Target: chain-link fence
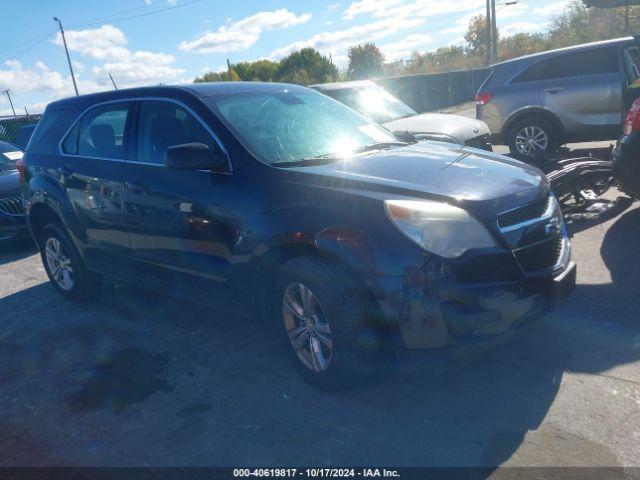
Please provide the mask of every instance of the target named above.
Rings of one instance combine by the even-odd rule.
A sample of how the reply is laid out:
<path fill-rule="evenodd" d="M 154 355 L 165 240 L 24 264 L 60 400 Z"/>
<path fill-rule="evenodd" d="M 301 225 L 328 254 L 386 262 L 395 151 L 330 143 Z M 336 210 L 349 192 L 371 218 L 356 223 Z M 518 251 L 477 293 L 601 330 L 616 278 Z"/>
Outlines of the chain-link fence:
<path fill-rule="evenodd" d="M 456 71 L 433 74 L 414 74 L 376 79 L 375 82 L 387 89 L 418 112 L 424 112 L 436 110 L 460 104 L 474 100 L 477 91 L 489 73 L 489 69 L 470 69 L 472 70 Z"/>
<path fill-rule="evenodd" d="M 20 131 L 23 126 L 30 125 L 37 123 L 41 115 L 21 115 L 23 116 L 11 117 L 0 117 L 0 141 L 15 143 L 19 136 Z"/>

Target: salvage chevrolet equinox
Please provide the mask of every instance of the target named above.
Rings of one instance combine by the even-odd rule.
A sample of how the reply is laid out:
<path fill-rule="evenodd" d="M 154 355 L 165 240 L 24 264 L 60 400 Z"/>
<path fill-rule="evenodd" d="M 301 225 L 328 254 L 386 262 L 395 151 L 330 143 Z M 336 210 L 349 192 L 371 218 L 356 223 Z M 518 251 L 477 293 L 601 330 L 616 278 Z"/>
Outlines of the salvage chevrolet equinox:
<path fill-rule="evenodd" d="M 87 299 L 99 289 L 103 276 L 169 292 L 226 302 L 235 295 L 277 326 L 294 365 L 307 380 L 323 389 L 335 389 L 370 376 L 378 351 L 391 345 L 411 349 L 446 347 L 516 329 L 564 300 L 575 284 L 575 266 L 570 260 L 570 243 L 560 209 L 543 174 L 529 165 L 481 150 L 438 142 L 406 143 L 343 104 L 310 89 L 294 85 L 253 83 L 219 83 L 123 90 L 64 99 L 50 104 L 38 125 L 23 161 L 24 195 L 29 227 L 40 249 L 44 267 L 56 291 L 72 300 Z"/>

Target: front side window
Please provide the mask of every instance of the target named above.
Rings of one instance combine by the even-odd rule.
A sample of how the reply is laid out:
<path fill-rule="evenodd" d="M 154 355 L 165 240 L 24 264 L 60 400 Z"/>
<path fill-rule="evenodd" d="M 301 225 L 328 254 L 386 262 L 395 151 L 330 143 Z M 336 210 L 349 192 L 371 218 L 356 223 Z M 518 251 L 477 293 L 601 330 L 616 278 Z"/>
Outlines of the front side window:
<path fill-rule="evenodd" d="M 210 105 L 233 132 L 241 143 L 262 161 L 269 164 L 277 164 L 301 161 L 311 159 L 346 156 L 360 149 L 383 142 L 398 142 L 397 138 L 352 109 L 323 94 L 314 91 L 278 92 L 255 92 L 216 97 L 212 97 Z"/>
<path fill-rule="evenodd" d="M 530 67 L 514 79 L 512 83 L 517 83 L 564 78 L 606 74 L 619 72 L 617 49 L 614 47 L 607 47 L 568 53 L 541 61 Z"/>
<path fill-rule="evenodd" d="M 62 146 L 64 153 L 98 158 L 117 159 L 126 159 L 125 132 L 130 109 L 130 102 L 103 105 L 90 110 L 80 119 L 66 137 Z"/>
<path fill-rule="evenodd" d="M 392 95 L 382 88 L 375 85 L 369 86 L 334 90 L 327 92 L 330 96 L 343 103 L 351 107 L 378 123 L 384 123 L 399 119 L 417 115 L 413 109 Z"/>
<path fill-rule="evenodd" d="M 202 143 L 224 155 L 221 149 L 209 131 L 201 124 L 199 120 L 184 108 L 174 103 L 159 101 L 143 101 L 140 106 L 137 139 L 137 150 L 136 161 L 153 164 L 163 164 L 166 149 L 172 146 L 190 143 Z"/>

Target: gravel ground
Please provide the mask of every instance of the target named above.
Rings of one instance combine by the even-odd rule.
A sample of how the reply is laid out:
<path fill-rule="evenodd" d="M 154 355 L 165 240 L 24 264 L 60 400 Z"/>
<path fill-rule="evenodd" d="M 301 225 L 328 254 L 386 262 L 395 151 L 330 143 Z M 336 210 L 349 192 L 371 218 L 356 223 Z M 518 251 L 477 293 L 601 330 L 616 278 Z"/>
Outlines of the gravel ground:
<path fill-rule="evenodd" d="M 232 307 L 191 305 L 126 285 L 109 285 L 98 303 L 78 305 L 66 302 L 47 283 L 39 257 L 30 245 L 0 246 L 0 465 L 183 466 L 292 465 L 495 466 L 640 466 L 640 259 L 637 246 L 640 235 L 640 209 L 636 205 L 612 220 L 574 223 L 574 257 L 579 267 L 578 288 L 563 309 L 508 337 L 471 348 L 409 354 L 392 364 L 378 384 L 353 392 L 330 395 L 313 390 L 294 374 L 273 331 Z"/>

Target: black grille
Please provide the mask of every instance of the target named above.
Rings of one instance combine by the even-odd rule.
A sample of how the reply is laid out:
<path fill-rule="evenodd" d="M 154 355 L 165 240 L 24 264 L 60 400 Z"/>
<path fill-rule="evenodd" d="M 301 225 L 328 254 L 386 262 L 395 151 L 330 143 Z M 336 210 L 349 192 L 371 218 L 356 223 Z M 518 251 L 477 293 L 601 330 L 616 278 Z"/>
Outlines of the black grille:
<path fill-rule="evenodd" d="M 523 222 L 541 217 L 547 209 L 551 200 L 551 196 L 536 202 L 505 213 L 499 216 L 498 222 L 499 228 L 505 228 L 522 223 Z"/>
<path fill-rule="evenodd" d="M 12 197 L 0 199 L 0 212 L 12 215 L 24 215 L 24 208 L 21 199 L 18 197 Z"/>
<path fill-rule="evenodd" d="M 492 151 L 492 146 L 490 142 L 490 135 L 486 134 L 481 136 L 475 137 L 466 141 L 465 146 L 491 151 Z"/>
<path fill-rule="evenodd" d="M 563 245 L 563 240 L 562 236 L 557 236 L 549 240 L 515 251 L 514 253 L 518 262 L 525 273 L 533 272 L 548 269 L 553 267 L 557 264 L 561 254 Z"/>

